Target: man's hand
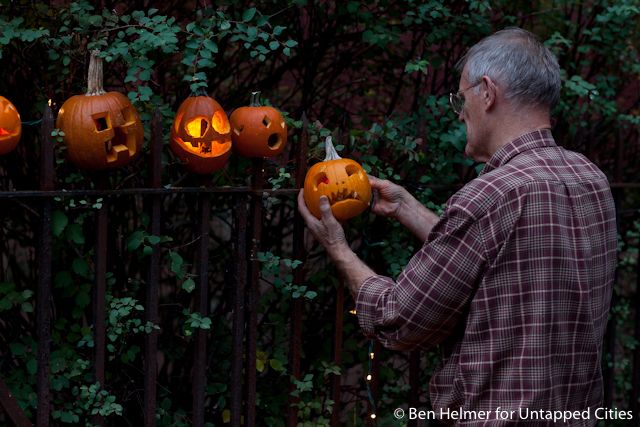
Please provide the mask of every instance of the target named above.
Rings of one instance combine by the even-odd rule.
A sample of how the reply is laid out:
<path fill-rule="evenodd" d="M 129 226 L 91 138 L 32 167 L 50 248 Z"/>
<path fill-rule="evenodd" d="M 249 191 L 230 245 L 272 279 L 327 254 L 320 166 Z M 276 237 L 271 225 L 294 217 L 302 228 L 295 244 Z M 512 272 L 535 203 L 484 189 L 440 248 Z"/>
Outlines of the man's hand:
<path fill-rule="evenodd" d="M 308 209 L 304 200 L 304 190 L 301 189 L 298 196 L 298 209 L 305 221 L 308 228 L 321 245 L 324 247 L 330 257 L 335 260 L 335 258 L 341 250 L 350 249 L 347 244 L 343 228 L 333 215 L 331 209 L 329 202 L 326 196 L 321 196 L 320 201 L 321 219 L 317 219 Z"/>
<path fill-rule="evenodd" d="M 424 242 L 432 228 L 438 222 L 439 217 L 420 203 L 404 188 L 387 180 L 380 179 L 370 175 L 368 177 L 372 188 L 376 193 L 376 198 L 371 210 L 375 214 L 392 218 L 397 220 L 414 234 L 420 241 Z"/>
<path fill-rule="evenodd" d="M 306 223 L 310 231 L 324 248 L 343 278 L 354 299 L 356 300 L 359 288 L 365 280 L 375 274 L 363 261 L 359 259 L 349 246 L 346 240 L 343 228 L 333 215 L 327 198 L 323 195 L 320 200 L 321 219 L 316 218 L 308 209 L 304 200 L 304 190 L 301 189 L 298 196 L 298 209 Z"/>
<path fill-rule="evenodd" d="M 377 196 L 371 211 L 377 215 L 398 219 L 401 212 L 401 207 L 407 204 L 412 197 L 404 188 L 387 180 L 380 179 L 374 176 L 368 175 L 369 182 L 373 190 L 377 191 Z"/>

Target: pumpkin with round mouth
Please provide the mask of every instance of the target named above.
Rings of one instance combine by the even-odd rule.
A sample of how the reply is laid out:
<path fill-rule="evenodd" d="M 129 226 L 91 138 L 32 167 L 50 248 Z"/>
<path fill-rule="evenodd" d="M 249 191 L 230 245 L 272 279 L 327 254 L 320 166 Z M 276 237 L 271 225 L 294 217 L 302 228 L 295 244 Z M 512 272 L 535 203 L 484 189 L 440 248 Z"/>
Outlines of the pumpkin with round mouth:
<path fill-rule="evenodd" d="M 20 139 L 22 130 L 20 115 L 14 105 L 7 99 L 1 96 L 0 97 L 0 155 L 8 153 L 16 147 Z"/>
<path fill-rule="evenodd" d="M 229 121 L 225 112 L 218 102 L 206 95 L 192 95 L 183 101 L 178 110 L 171 129 L 170 142 L 171 150 L 184 164 L 187 169 L 198 174 L 210 174 L 224 167 L 231 153 L 232 144 Z"/>
<path fill-rule="evenodd" d="M 281 113 L 276 109 L 270 106 L 261 106 L 259 100 L 259 92 L 252 92 L 250 106 L 241 107 L 233 111 L 230 117 L 234 150 L 239 154 L 245 157 L 257 158 L 262 157 L 272 157 L 278 155 L 284 150 L 287 139 L 287 127 Z"/>
<path fill-rule="evenodd" d="M 321 216 L 319 202 L 322 195 L 326 196 L 329 201 L 333 215 L 340 221 L 347 220 L 358 215 L 367 209 L 371 200 L 371 187 L 366 173 L 358 162 L 352 160 L 339 157 L 332 143 L 331 137 L 327 137 L 325 142 L 326 154 L 324 161 L 318 163 L 311 167 L 306 175 L 304 185 L 304 200 L 310 212 L 319 219 Z"/>
<path fill-rule="evenodd" d="M 78 167 L 89 170 L 101 170 L 124 166 L 140 154 L 144 138 L 144 130 L 137 111 L 126 96 L 118 92 L 106 92 L 103 88 L 102 60 L 98 51 L 92 51 L 90 60 L 88 78 L 88 89 L 86 94 L 73 96 L 64 102 L 58 113 L 56 127 L 64 132 L 64 140 L 67 150 L 67 158 Z"/>

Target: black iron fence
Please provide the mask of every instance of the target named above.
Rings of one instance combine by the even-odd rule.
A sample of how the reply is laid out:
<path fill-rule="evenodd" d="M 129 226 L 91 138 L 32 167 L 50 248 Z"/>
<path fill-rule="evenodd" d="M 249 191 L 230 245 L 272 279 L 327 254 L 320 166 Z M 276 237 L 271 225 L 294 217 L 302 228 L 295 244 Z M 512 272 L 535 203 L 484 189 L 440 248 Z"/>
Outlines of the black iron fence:
<path fill-rule="evenodd" d="M 0 191 L 0 203 L 18 199 L 39 212 L 39 224 L 37 256 L 36 322 L 37 340 L 37 413 L 35 425 L 48 426 L 52 421 L 50 372 L 52 296 L 52 211 L 55 198 L 76 196 L 102 198 L 101 206 L 95 210 L 95 280 L 92 300 L 94 346 L 92 364 L 95 381 L 105 384 L 106 324 L 106 296 L 109 218 L 110 202 L 117 198 L 144 197 L 147 201 L 151 235 L 160 236 L 163 198 L 178 194 L 190 195 L 196 199 L 198 215 L 193 225 L 195 238 L 198 242 L 195 311 L 202 316 L 209 315 L 210 252 L 208 242 L 212 196 L 223 196 L 233 201 L 233 236 L 228 249 L 234 251 L 232 271 L 233 282 L 232 340 L 231 369 L 228 373 L 230 426 L 253 426 L 262 424 L 256 414 L 256 374 L 259 286 L 261 264 L 256 253 L 260 252 L 264 214 L 263 196 L 295 197 L 304 180 L 309 139 L 305 117 L 296 148 L 295 189 L 266 189 L 262 160 L 254 160 L 251 185 L 240 187 L 215 187 L 207 184 L 197 187 L 163 187 L 161 181 L 163 135 L 160 114 L 156 114 L 152 121 L 149 185 L 143 188 L 110 189 L 104 176 L 96 176 L 96 190 L 58 190 L 54 185 L 54 143 L 51 136 L 54 124 L 51 108 L 46 106 L 41 127 L 40 189 L 25 191 Z M 212 345 L 211 334 L 202 328 L 194 331 L 191 391 L 192 408 L 191 423 L 195 426 L 205 426 L 207 371 L 217 367 L 208 365 L 208 353 Z M 154 329 L 144 337 L 144 388 L 143 417 L 145 426 L 156 426 L 158 362 L 158 331 Z M 154 243 L 148 258 L 144 310 L 146 321 L 157 324 L 159 320 L 159 287 L 162 263 L 159 243 Z M 304 303 L 302 299 L 293 299 L 290 312 L 289 371 L 294 378 L 301 378 L 302 339 Z M 616 319 L 613 313 L 605 341 L 608 362 L 603 364 L 605 380 L 605 406 L 610 407 L 614 404 L 614 374 L 616 367 Z M 421 353 L 413 350 L 409 355 L 409 392 L 405 402 L 411 407 L 420 407 L 422 397 L 427 393 L 427 385 L 420 382 Z M 0 403 L 6 414 L 6 419 L 21 427 L 34 424 L 23 412 L 4 382 L 0 377 Z M 336 365 L 342 365 L 344 315 L 346 311 L 344 288 L 337 289 L 333 358 Z M 640 371 L 640 346 L 636 346 L 633 359 L 631 396 L 629 400 L 634 416 L 634 425 L 639 425 Z M 304 224 L 297 212 L 293 221 L 292 259 L 305 260 Z M 330 425 L 340 425 L 342 379 L 340 375 L 334 375 L 331 388 L 332 399 L 335 403 Z M 289 394 L 288 413 L 282 415 L 289 427 L 298 424 L 297 397 L 288 393 L 293 387 L 276 392 Z M 374 401 L 379 391 L 378 375 L 380 358 L 370 360 L 372 377 L 370 391 Z M 614 182 L 612 186 L 618 207 L 626 189 L 640 188 L 640 184 Z M 640 292 L 635 288 L 635 339 L 640 343 Z M 305 268 L 294 269 L 293 283 L 300 286 L 305 282 Z M 97 414 L 93 420 L 96 425 L 104 425 L 104 418 Z M 374 420 L 367 418 L 365 423 L 374 424 Z M 375 344 L 374 352 L 378 353 L 379 344 Z"/>

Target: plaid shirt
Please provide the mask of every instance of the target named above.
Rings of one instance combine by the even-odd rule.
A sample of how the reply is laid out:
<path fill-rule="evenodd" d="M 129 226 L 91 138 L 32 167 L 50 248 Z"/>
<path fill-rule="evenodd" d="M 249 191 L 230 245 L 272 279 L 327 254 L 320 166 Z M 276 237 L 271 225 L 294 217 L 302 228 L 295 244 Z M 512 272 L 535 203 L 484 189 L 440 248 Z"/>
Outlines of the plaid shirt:
<path fill-rule="evenodd" d="M 590 419 L 569 421 L 566 425 L 595 425 L 595 410 L 601 403 L 603 390 L 600 362 L 616 262 L 617 240 L 614 205 L 607 179 L 602 172 L 582 155 L 557 147 L 549 129 L 541 129 L 522 136 L 496 151 L 479 176 L 450 198 L 442 217 L 396 281 L 378 274 L 364 281 L 358 293 L 356 305 L 359 322 L 365 334 L 376 338 L 391 349 L 430 348 L 442 342 L 443 361 L 432 377 L 430 388 L 431 401 L 436 415 L 442 410 L 491 411 L 488 421 L 443 419 L 447 424 L 470 425 L 502 425 L 526 421 L 530 425 L 554 425 L 553 421 L 534 421 L 523 409 L 542 411 L 565 410 L 590 411 Z M 498 408 L 516 411 L 510 419 L 499 422 L 494 411 Z"/>

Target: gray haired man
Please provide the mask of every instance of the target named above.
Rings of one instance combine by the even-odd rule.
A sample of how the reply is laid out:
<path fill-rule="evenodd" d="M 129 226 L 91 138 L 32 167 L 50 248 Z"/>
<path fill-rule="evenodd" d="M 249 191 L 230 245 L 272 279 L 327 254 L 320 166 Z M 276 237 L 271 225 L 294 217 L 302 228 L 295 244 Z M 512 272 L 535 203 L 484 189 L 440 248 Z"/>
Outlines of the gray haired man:
<path fill-rule="evenodd" d="M 560 97 L 560 73 L 556 58 L 533 34 L 518 28 L 508 28 L 484 39 L 472 47 L 459 63 L 461 74 L 458 92 L 450 94 L 451 106 L 467 129 L 466 155 L 486 164 L 480 175 L 448 199 L 442 218 L 425 208 L 403 188 L 386 180 L 370 178 L 378 199 L 371 211 L 400 222 L 425 243 L 396 279 L 378 275 L 355 255 L 347 243 L 341 226 L 332 215 L 327 199 L 321 201 L 322 219 L 310 215 L 300 192 L 298 206 L 309 228 L 344 277 L 354 298 L 360 325 L 366 335 L 376 338 L 389 348 L 403 350 L 441 346 L 444 360 L 430 382 L 431 403 L 443 423 L 454 425 L 505 425 L 522 422 L 532 425 L 554 425 L 554 411 L 569 415 L 569 425 L 593 426 L 597 421 L 595 414 L 602 401 L 601 353 L 616 263 L 616 235 L 615 210 L 607 178 L 588 158 L 557 146 L 551 133 L 550 110 Z"/>

